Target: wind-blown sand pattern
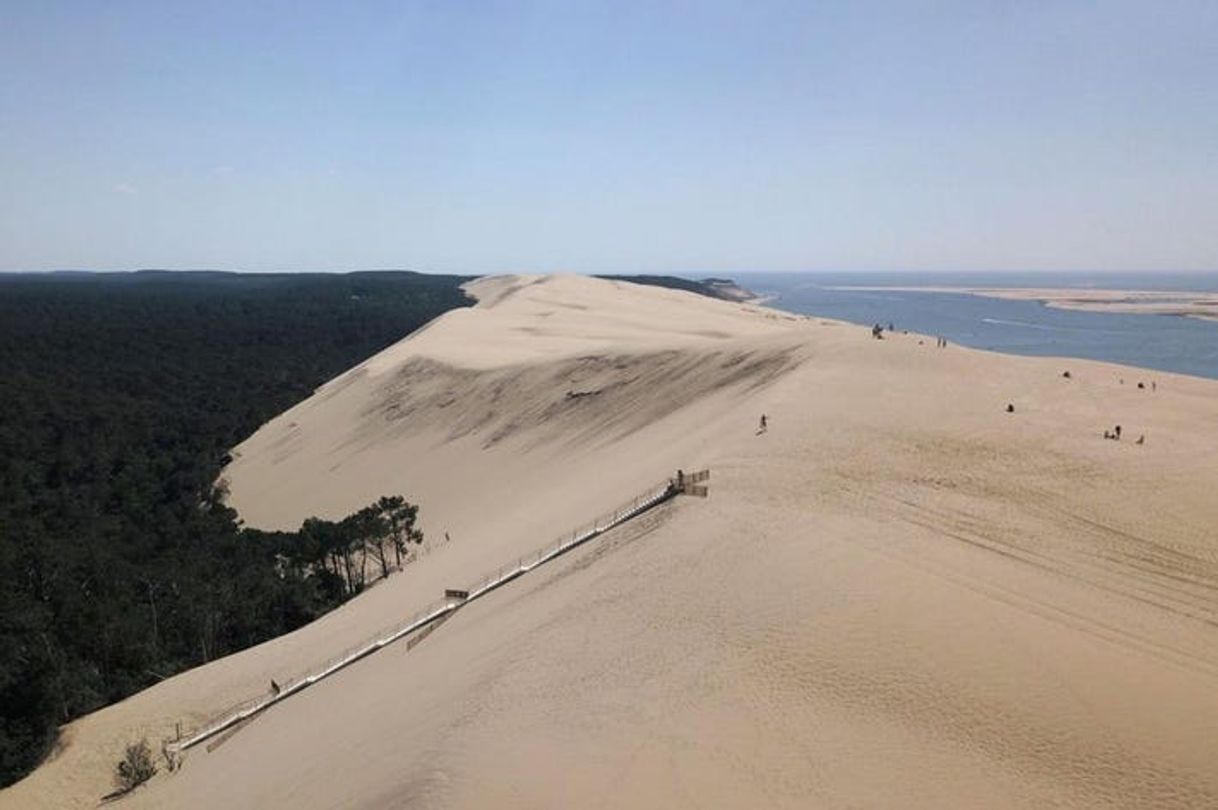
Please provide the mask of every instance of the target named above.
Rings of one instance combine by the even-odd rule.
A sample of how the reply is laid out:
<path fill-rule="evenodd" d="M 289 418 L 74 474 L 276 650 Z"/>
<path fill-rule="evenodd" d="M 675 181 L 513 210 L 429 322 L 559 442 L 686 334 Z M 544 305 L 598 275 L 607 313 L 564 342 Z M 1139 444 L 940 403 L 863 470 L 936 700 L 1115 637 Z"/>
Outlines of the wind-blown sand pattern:
<path fill-rule="evenodd" d="M 429 538 L 453 538 L 378 587 L 301 631 L 172 679 L 66 728 L 64 750 L 23 782 L 0 794 L 0 807 L 95 807 L 124 742 L 259 693 L 276 674 L 305 668 L 627 497 L 678 467 L 713 469 L 709 499 L 679 499 L 464 609 L 414 649 L 394 645 L 263 714 L 210 751 L 194 748 L 177 774 L 160 776 L 122 802 L 129 807 L 394 807 L 1201 808 L 1218 806 L 1218 382 L 1075 360 L 1001 356 L 900 334 L 873 341 L 867 329 L 658 289 L 566 276 L 475 281 L 476 308 L 451 313 L 332 382 L 243 442 L 228 472 L 234 505 L 252 526 L 294 526 L 310 514 L 340 516 L 382 494 L 400 492 L 418 503 Z M 1100 434 L 1119 422 L 1126 439 L 1106 442 Z"/>

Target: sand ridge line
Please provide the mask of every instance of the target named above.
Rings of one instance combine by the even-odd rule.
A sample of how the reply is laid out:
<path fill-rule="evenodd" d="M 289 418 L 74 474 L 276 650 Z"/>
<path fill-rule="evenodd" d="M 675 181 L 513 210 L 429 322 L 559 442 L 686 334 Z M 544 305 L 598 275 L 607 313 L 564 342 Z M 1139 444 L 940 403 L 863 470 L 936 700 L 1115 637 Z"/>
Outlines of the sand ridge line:
<path fill-rule="evenodd" d="M 234 504 L 251 525 L 297 524 L 305 514 L 340 515 L 389 489 L 416 497 L 426 534 L 460 539 L 303 630 L 175 678 L 77 723 L 61 756 L 0 797 L 19 808 L 91 807 L 130 731 L 181 706 L 220 705 L 262 687 L 264 672 L 301 667 L 413 609 L 486 559 L 515 559 L 552 525 L 572 525 L 682 464 L 714 467 L 721 486 L 699 509 L 663 510 L 649 542 L 632 544 L 574 575 L 530 578 L 409 653 L 400 644 L 301 694 L 291 712 L 270 712 L 210 754 L 192 754 L 190 766 L 130 797 L 133 807 L 291 806 L 302 808 L 621 806 L 792 807 L 1190 808 L 1214 805 L 1218 787 L 1211 761 L 1215 676 L 1177 652 L 1213 663 L 1218 632 L 1178 610 L 1209 611 L 1218 471 L 1218 383 L 1164 374 L 1153 397 L 1116 384 L 1138 372 L 1115 365 L 919 347 L 917 334 L 876 342 L 859 326 L 766 314 L 687 295 L 560 277 L 522 286 L 493 308 L 469 308 L 370 360 L 340 393 L 304 402 L 250 437 L 233 469 Z M 787 349 L 791 367 L 718 385 L 736 369 Z M 1117 423 L 1150 436 L 1145 446 L 1103 441 L 1099 430 Z M 394 377 L 402 366 L 423 359 L 442 365 L 435 380 Z M 661 418 L 633 430 L 630 411 L 654 407 Z M 375 406 L 400 400 L 397 385 L 406 415 L 392 420 Z M 445 397 L 444 374 L 471 387 Z M 954 534 L 1000 547 L 1004 555 L 960 541 Z M 473 429 L 450 436 L 461 419 Z"/>

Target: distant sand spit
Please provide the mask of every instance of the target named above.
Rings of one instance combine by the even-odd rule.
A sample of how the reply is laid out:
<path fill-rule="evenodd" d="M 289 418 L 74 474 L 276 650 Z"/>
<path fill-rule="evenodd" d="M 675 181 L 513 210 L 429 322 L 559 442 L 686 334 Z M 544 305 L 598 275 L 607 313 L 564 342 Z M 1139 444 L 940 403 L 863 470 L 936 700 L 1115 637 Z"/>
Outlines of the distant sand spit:
<path fill-rule="evenodd" d="M 939 286 L 927 287 L 880 287 L 838 286 L 833 289 L 917 292 L 938 292 L 967 294 L 998 299 L 1039 301 L 1052 308 L 1072 310 L 1130 314 L 1171 315 L 1214 320 L 1218 319 L 1218 293 L 1208 292 L 1049 288 L 1004 288 Z"/>
<path fill-rule="evenodd" d="M 873 341 L 867 329 L 651 288 L 572 277 L 514 277 L 473 283 L 479 306 L 450 314 L 332 382 L 245 441 L 228 471 L 233 503 L 253 526 L 294 526 L 309 514 L 339 515 L 391 491 L 419 501 L 428 536 L 453 538 L 384 584 L 301 631 L 172 679 L 68 726 L 64 751 L 0 798 L 1 807 L 95 807 L 124 741 L 259 692 L 275 674 L 311 664 L 609 507 L 677 467 L 713 469 L 710 499 L 680 499 L 463 610 L 413 650 L 394 646 L 293 698 L 123 801 L 133 807 L 809 807 L 1194 808 L 1218 806 L 1218 699 L 1218 382 L 1075 360 L 1000 356 L 900 334 Z M 1120 423 L 1126 440 L 1104 441 L 1102 430 Z"/>

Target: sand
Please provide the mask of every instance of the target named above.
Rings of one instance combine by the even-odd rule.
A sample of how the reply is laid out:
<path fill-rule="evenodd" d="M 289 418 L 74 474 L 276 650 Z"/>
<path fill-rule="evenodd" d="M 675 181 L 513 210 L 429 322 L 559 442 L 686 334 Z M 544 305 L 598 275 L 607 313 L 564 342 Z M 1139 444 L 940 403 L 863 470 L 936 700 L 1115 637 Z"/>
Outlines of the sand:
<path fill-rule="evenodd" d="M 177 677 L 68 726 L 60 754 L 0 797 L 0 807 L 91 807 L 109 788 L 109 768 L 126 740 L 265 690 L 269 678 L 299 671 L 641 490 L 678 467 L 713 469 L 709 499 L 682 498 L 466 608 L 411 650 L 397 644 L 269 711 L 211 750 L 192 749 L 178 774 L 161 775 L 122 802 L 132 807 L 542 807 L 1197 808 L 1218 806 L 1218 497 L 1218 382 L 1085 361 L 1001 356 L 900 334 L 873 341 L 868 329 L 664 290 L 565 276 L 476 281 L 477 308 L 451 313 L 329 384 L 243 442 L 227 475 L 240 514 L 253 526 L 293 526 L 310 514 L 338 515 L 391 491 L 420 502 L 431 552 L 364 595 L 301 631 Z M 1126 440 L 1104 441 L 1102 430 L 1120 422 Z"/>
<path fill-rule="evenodd" d="M 1003 288 L 939 286 L 927 287 L 893 287 L 839 286 L 831 289 L 848 290 L 879 290 L 917 292 L 938 292 L 967 294 L 1000 299 L 1038 301 L 1052 308 L 1072 310 L 1130 314 L 1171 315 L 1213 320 L 1218 318 L 1218 293 L 1210 292 L 1051 288 Z"/>

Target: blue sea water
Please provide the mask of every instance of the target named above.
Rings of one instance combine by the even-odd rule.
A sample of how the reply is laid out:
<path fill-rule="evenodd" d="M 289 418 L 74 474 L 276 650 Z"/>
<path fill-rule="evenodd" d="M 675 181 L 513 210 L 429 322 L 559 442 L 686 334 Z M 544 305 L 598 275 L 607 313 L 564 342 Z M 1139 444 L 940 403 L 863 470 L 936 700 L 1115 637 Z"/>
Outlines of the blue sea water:
<path fill-rule="evenodd" d="M 943 337 L 960 345 L 1015 354 L 1085 358 L 1218 379 L 1218 322 L 1177 316 L 1075 311 L 1051 308 L 1037 301 L 1011 301 L 958 293 L 841 289 L 836 287 L 935 286 L 1218 291 L 1218 273 L 1163 274 L 989 273 L 906 273 L 816 273 L 794 274 L 756 273 L 739 276 L 740 284 L 770 298 L 769 305 L 795 313 L 815 315 L 867 325 L 892 323 L 897 329 Z"/>

